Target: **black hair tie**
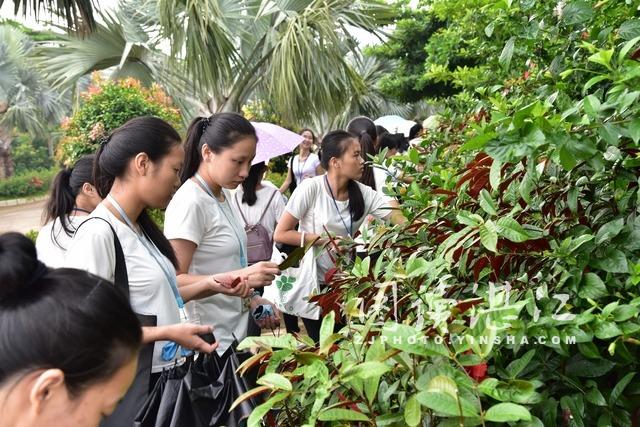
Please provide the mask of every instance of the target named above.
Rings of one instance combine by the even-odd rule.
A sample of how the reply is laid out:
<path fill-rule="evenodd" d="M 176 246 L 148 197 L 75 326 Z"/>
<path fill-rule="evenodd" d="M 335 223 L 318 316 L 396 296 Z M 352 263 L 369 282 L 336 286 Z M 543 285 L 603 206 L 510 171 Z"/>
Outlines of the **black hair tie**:
<path fill-rule="evenodd" d="M 203 134 L 209 125 L 210 123 L 210 117 L 203 117 L 201 123 L 202 129 Z"/>
<path fill-rule="evenodd" d="M 105 135 L 100 138 L 99 143 L 102 146 L 104 146 L 109 142 L 110 138 L 109 136 Z"/>

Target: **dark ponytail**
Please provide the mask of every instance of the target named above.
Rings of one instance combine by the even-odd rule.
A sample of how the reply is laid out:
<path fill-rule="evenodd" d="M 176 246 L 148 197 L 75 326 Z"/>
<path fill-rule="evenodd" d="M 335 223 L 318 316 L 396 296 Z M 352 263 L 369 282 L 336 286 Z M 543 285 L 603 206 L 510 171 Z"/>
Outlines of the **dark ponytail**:
<path fill-rule="evenodd" d="M 247 204 L 248 206 L 252 206 L 256 203 L 257 199 L 256 188 L 260 183 L 266 167 L 265 162 L 260 162 L 251 166 L 247 178 L 242 182 L 243 193 L 242 202 Z"/>
<path fill-rule="evenodd" d="M 61 170 L 56 176 L 53 182 L 51 193 L 44 212 L 44 224 L 59 218 L 63 230 L 67 235 L 72 236 L 75 231 L 70 225 L 68 221 L 68 216 L 76 206 L 76 199 L 82 188 L 85 183 L 93 184 L 92 172 L 95 155 L 86 155 L 79 159 L 73 167 Z M 57 239 L 53 232 L 52 227 L 52 240 L 58 245 Z"/>
<path fill-rule="evenodd" d="M 370 160 L 369 156 L 373 156 L 376 154 L 375 143 L 377 136 L 376 124 L 367 117 L 362 116 L 352 119 L 347 126 L 347 131 L 359 140 L 361 147 L 362 156 L 366 162 L 364 166 L 363 173 L 360 182 L 376 190 L 373 168 L 370 164 Z"/>
<path fill-rule="evenodd" d="M 219 153 L 232 146 L 240 140 L 247 137 L 251 137 L 257 140 L 256 132 L 253 126 L 247 119 L 236 113 L 220 113 L 207 117 L 199 117 L 194 119 L 189 125 L 185 144 L 185 158 L 180 178 L 182 184 L 193 176 L 197 171 L 202 160 L 201 154 L 203 145 L 206 144 L 213 153 Z"/>
<path fill-rule="evenodd" d="M 349 142 L 353 141 L 354 137 L 348 132 L 341 130 L 336 130 L 328 133 L 323 139 L 322 144 L 322 165 L 325 170 L 329 172 L 331 158 L 339 158 L 344 155 L 348 147 Z M 348 185 L 349 207 L 351 216 L 353 221 L 358 221 L 364 215 L 365 207 L 363 194 L 356 181 L 349 180 Z"/>
<path fill-rule="evenodd" d="M 96 154 L 94 173 L 94 179 L 99 195 L 104 199 L 109 193 L 116 177 L 122 177 L 126 173 L 129 162 L 139 153 L 146 153 L 152 162 L 157 162 L 167 155 L 174 146 L 180 144 L 180 136 L 172 126 L 160 118 L 147 116 L 135 118 L 130 120 L 120 127 L 114 130 L 103 142 Z M 178 268 L 177 259 L 171 245 L 162 232 L 144 209 L 137 220 L 143 231 L 161 252 Z"/>
<path fill-rule="evenodd" d="M 126 297 L 109 282 L 83 271 L 72 269 L 51 270 L 37 260 L 35 246 L 29 239 L 18 233 L 8 233 L 0 236 L 0 342 L 3 350 L 0 354 L 0 385 L 9 379 L 41 369 L 59 369 L 63 372 L 67 389 L 75 398 L 90 386 L 110 378 L 123 366 L 135 356 L 141 345 L 142 335 L 141 327 Z"/>

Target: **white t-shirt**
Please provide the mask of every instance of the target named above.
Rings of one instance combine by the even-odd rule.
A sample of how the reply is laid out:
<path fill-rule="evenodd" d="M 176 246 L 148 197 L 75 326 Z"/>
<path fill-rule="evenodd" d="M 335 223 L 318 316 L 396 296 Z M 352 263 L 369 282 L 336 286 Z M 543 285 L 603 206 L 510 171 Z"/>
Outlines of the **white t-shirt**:
<path fill-rule="evenodd" d="M 39 232 L 36 242 L 37 255 L 39 260 L 51 268 L 59 268 L 64 266 L 64 260 L 66 251 L 72 239 L 73 234 L 70 236 L 66 233 L 62 226 L 60 219 L 57 218 L 43 226 Z M 77 228 L 77 226 L 87 219 L 87 216 L 67 216 L 67 223 L 72 232 Z"/>
<path fill-rule="evenodd" d="M 228 272 L 242 268 L 240 258 L 240 237 L 246 257 L 246 234 L 230 204 L 231 196 L 229 191 L 223 190 L 226 200 L 220 204 L 210 196 L 190 178 L 181 186 L 172 199 L 165 213 L 164 234 L 169 239 L 184 239 L 197 244 L 188 273 L 196 275 L 208 275 Z M 214 334 L 219 345 L 218 352 L 223 353 L 233 341 L 233 335 L 240 341 L 246 337 L 249 318 L 249 312 L 245 309 L 242 298 L 218 294 L 187 303 L 187 313 L 190 320 L 196 323 L 214 326 Z M 226 216 L 222 213 L 221 208 L 225 210 Z"/>
<path fill-rule="evenodd" d="M 277 223 L 283 214 L 285 207 L 285 200 L 274 185 L 267 181 L 262 181 L 263 187 L 256 192 L 257 200 L 251 207 L 242 201 L 244 191 L 240 185 L 233 196 L 232 205 L 244 227 L 245 224 L 240 212 L 244 215 L 249 225 L 257 224 L 263 212 L 265 212 L 263 219 L 261 223 L 272 237 Z M 276 192 L 272 199 L 270 198 Z"/>
<path fill-rule="evenodd" d="M 157 325 L 162 326 L 181 323 L 180 312 L 173 292 L 162 269 L 140 240 L 137 234 L 110 212 L 104 205 L 100 204 L 87 218 L 97 217 L 105 219 L 112 225 L 119 239 L 125 258 L 128 277 L 131 306 L 136 313 L 157 316 Z M 68 248 L 65 259 L 65 267 L 81 269 L 102 277 L 110 281 L 114 280 L 116 263 L 113 233 L 107 224 L 101 220 L 91 220 L 78 228 Z M 174 361 L 167 362 L 161 359 L 162 348 L 168 341 L 157 341 L 154 347 L 152 372 L 161 372 L 163 368 L 174 365 Z M 169 260 L 163 256 L 163 260 L 175 275 L 175 269 Z"/>
<path fill-rule="evenodd" d="M 380 194 L 369 187 L 359 182 L 357 184 L 362 192 L 365 206 L 364 213 L 360 218 L 351 225 L 349 207 L 349 201 L 334 201 L 325 183 L 325 175 L 305 180 L 293 193 L 286 207 L 286 211 L 292 215 L 300 221 L 300 231 L 320 234 L 324 232 L 323 224 L 330 233 L 341 236 L 348 236 L 350 227 L 352 235 L 358 230 L 365 218 L 369 215 L 382 219 L 391 214 L 387 200 Z M 324 274 L 334 265 L 326 251 L 317 258 L 318 268 L 318 279 L 321 284 L 324 280 Z"/>
<path fill-rule="evenodd" d="M 318 155 L 314 153 L 310 153 L 308 157 L 301 162 L 299 155 L 296 155 L 291 163 L 292 171 L 295 177 L 296 183 L 298 185 L 307 178 L 314 177 L 316 176 L 316 169 L 321 163 Z"/>

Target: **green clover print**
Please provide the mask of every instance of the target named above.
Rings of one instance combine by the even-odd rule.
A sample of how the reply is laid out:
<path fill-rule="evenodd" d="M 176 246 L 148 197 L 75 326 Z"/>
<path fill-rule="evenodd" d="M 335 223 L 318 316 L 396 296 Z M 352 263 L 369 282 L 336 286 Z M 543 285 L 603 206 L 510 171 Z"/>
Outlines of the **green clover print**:
<path fill-rule="evenodd" d="M 293 287 L 293 286 L 296 280 L 296 278 L 292 276 L 280 276 L 276 282 L 276 284 L 277 288 L 282 292 L 287 292 L 294 288 Z"/>

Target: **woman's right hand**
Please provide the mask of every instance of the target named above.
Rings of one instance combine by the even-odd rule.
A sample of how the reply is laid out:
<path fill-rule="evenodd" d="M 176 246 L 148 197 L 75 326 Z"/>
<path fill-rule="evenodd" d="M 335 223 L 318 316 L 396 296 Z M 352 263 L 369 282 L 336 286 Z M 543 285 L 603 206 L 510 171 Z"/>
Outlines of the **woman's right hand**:
<path fill-rule="evenodd" d="M 212 353 L 218 347 L 218 343 L 209 344 L 201 338 L 201 335 L 212 333 L 213 327 L 209 325 L 199 325 L 191 323 L 181 323 L 167 326 L 167 339 L 175 342 L 184 348 L 205 353 Z"/>
<path fill-rule="evenodd" d="M 252 291 L 249 286 L 247 277 L 239 277 L 228 274 L 219 274 L 210 276 L 210 286 L 217 294 L 221 294 L 243 298 L 245 298 L 251 295 Z M 237 283 L 234 287 L 233 284 L 237 279 L 241 280 Z"/>
<path fill-rule="evenodd" d="M 243 270 L 247 273 L 249 287 L 252 288 L 267 286 L 271 284 L 275 278 L 277 276 L 281 273 L 277 264 L 272 262 L 261 261 Z"/>

